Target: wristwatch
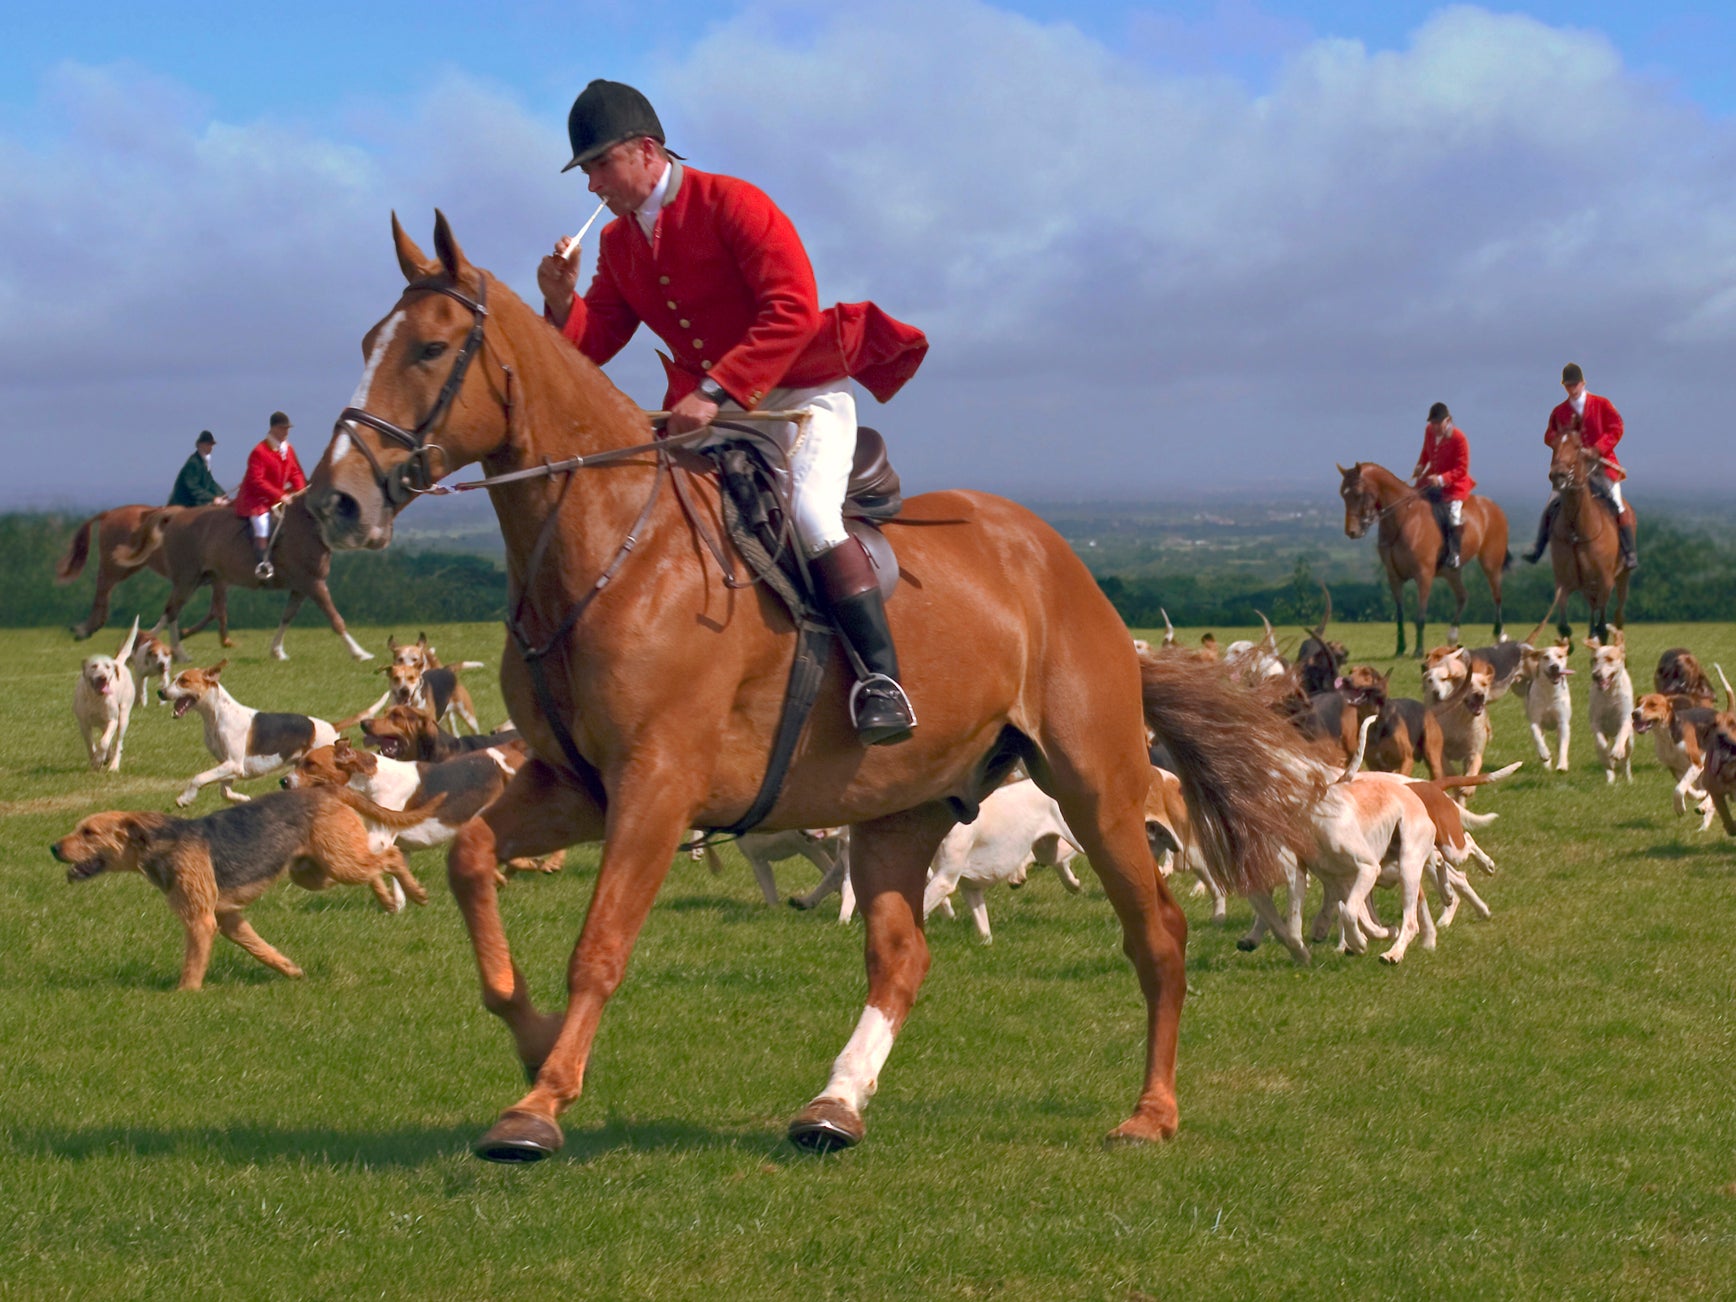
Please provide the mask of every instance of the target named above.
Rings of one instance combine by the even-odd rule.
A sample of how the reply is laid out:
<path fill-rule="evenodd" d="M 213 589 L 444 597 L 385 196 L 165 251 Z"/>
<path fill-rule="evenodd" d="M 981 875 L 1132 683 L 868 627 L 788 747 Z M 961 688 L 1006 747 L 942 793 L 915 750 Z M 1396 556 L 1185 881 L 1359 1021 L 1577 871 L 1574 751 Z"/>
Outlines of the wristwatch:
<path fill-rule="evenodd" d="M 729 394 L 714 380 L 706 379 L 697 386 L 696 392 L 701 396 L 715 405 L 720 407 L 730 400 Z"/>

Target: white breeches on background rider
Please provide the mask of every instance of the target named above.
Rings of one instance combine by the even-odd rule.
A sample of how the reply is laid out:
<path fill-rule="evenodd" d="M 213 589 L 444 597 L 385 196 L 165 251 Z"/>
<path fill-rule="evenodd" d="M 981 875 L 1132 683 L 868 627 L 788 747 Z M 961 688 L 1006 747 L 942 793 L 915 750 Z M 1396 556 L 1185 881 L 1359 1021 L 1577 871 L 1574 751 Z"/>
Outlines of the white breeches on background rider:
<path fill-rule="evenodd" d="M 820 555 L 848 539 L 842 517 L 842 508 L 854 460 L 857 435 L 857 417 L 853 382 L 845 379 L 829 385 L 812 388 L 771 390 L 759 404 L 761 410 L 803 410 L 810 414 L 807 421 L 778 424 L 752 423 L 752 428 L 775 443 L 785 453 L 795 534 L 809 558 Z M 717 419 L 726 423 L 739 408 L 731 402 L 720 408 Z M 739 437 L 734 431 L 722 431 L 719 437 Z"/>
<path fill-rule="evenodd" d="M 268 510 L 247 517 L 253 538 L 264 539 L 269 536 L 272 516 Z"/>

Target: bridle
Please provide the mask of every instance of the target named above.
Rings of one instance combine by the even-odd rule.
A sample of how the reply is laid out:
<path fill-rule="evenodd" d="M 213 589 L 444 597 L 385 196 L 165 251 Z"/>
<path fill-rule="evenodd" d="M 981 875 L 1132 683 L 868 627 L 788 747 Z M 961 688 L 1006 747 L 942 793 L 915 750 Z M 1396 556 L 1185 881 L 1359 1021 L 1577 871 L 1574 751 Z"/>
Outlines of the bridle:
<path fill-rule="evenodd" d="M 382 497 L 396 510 L 417 494 L 431 491 L 439 477 L 433 472 L 432 455 L 437 451 L 444 462 L 447 458 L 444 448 L 428 438 L 444 418 L 462 385 L 470 364 L 482 349 L 487 315 L 485 277 L 474 299 L 454 287 L 431 278 L 409 283 L 399 301 L 413 292 L 440 292 L 471 311 L 473 318 L 471 328 L 431 409 L 413 429 L 407 429 L 359 407 L 345 407 L 335 422 L 338 429 L 347 424 L 363 424 L 406 448 L 410 455 L 389 473 L 366 442 L 359 438 L 351 440 L 369 462 Z M 506 384 L 505 411 L 510 426 L 512 369 L 502 363 Z"/>

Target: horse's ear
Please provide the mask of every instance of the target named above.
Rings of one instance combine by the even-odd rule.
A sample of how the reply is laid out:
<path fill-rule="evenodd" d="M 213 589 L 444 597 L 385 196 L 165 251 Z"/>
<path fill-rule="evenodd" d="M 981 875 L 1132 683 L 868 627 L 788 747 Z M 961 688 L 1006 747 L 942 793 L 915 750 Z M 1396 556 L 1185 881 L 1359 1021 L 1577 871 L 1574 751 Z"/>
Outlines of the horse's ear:
<path fill-rule="evenodd" d="M 427 278 L 435 273 L 439 265 L 428 259 L 404 230 L 394 210 L 392 214 L 392 230 L 398 261 L 407 283 Z"/>
<path fill-rule="evenodd" d="M 1342 465 L 1335 462 L 1336 468 L 1342 477 L 1348 473 Z"/>
<path fill-rule="evenodd" d="M 455 282 L 461 281 L 462 273 L 469 270 L 470 265 L 452 234 L 449 224 L 442 211 L 436 208 L 436 219 L 434 237 L 436 254 L 446 275 Z"/>

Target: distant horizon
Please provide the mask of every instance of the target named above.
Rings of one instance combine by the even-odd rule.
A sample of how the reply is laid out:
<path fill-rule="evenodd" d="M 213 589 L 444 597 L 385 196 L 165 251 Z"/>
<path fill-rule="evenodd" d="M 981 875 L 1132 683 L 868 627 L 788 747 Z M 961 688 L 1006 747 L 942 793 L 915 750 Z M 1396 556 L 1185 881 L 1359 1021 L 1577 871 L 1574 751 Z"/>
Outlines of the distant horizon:
<path fill-rule="evenodd" d="M 1598 0 L 1366 5 L 1333 0 L 890 0 L 869 10 L 785 0 L 672 0 L 468 10 L 307 0 L 260 24 L 214 21 L 198 7 L 91 4 L 11 13 L 0 66 L 0 145 L 8 170 L 0 227 L 0 425 L 11 435 L 0 509 L 59 509 L 165 495 L 199 428 L 215 430 L 226 484 L 274 408 L 289 412 L 310 471 L 361 374 L 360 340 L 403 287 L 388 230 L 392 212 L 424 248 L 438 207 L 471 260 L 534 304 L 536 261 L 595 211 L 564 133 L 571 98 L 594 76 L 640 87 L 691 167 L 748 179 L 790 215 L 812 260 L 822 304 L 870 300 L 929 336 L 924 366 L 886 410 L 864 401 L 911 490 L 969 484 L 1018 498 L 1211 499 L 1271 493 L 1281 470 L 1332 492 L 1331 463 L 1372 458 L 1402 474 L 1415 461 L 1429 404 L 1444 400 L 1470 438 L 1472 475 L 1511 510 L 1544 497 L 1543 435 L 1568 361 L 1622 411 L 1632 500 L 1736 489 L 1736 459 L 1718 420 L 1736 319 L 1736 100 L 1722 54 L 1736 43 L 1736 9 Z M 665 389 L 654 341 L 642 330 L 606 371 L 636 403 L 658 405 Z M 596 237 L 581 256 L 581 284 L 594 272 Z"/>

